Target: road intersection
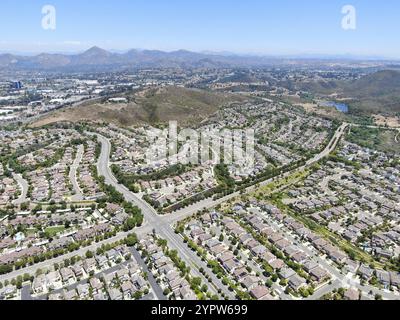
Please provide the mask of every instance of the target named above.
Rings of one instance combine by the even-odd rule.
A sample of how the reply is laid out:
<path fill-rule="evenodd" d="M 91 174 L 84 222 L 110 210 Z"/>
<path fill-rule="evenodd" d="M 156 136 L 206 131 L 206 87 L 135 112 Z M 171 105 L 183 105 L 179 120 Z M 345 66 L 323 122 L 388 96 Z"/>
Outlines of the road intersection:
<path fill-rule="evenodd" d="M 212 198 L 206 199 L 188 207 L 165 216 L 158 214 L 156 210 L 141 198 L 119 183 L 113 174 L 110 165 L 111 142 L 103 136 L 98 134 L 88 133 L 91 135 L 96 135 L 102 147 L 97 165 L 98 175 L 105 177 L 105 183 L 115 187 L 117 191 L 124 195 L 125 200 L 134 204 L 141 209 L 145 221 L 142 227 L 135 229 L 135 233 L 139 236 L 154 232 L 161 237 L 168 241 L 169 247 L 178 251 L 183 260 L 191 267 L 192 274 L 202 279 L 203 283 L 209 283 L 204 275 L 198 269 L 203 268 L 211 280 L 209 288 L 212 293 L 217 293 L 219 288 L 229 299 L 235 299 L 234 295 L 207 267 L 205 263 L 192 251 L 187 246 L 180 235 L 175 233 L 173 225 L 177 222 L 193 215 L 197 212 L 204 209 L 210 209 L 222 203 L 241 195 L 239 191 L 216 200 Z M 0 281 L 9 280 L 25 273 L 34 274 L 37 270 L 62 261 L 73 256 L 79 255 L 83 255 L 89 250 L 95 251 L 99 247 L 104 244 L 115 242 L 124 239 L 130 232 L 122 232 L 114 237 L 56 258 L 22 269 L 14 271 L 8 274 L 0 276 Z M 316 163 L 334 151 L 349 124 L 345 123 L 338 128 L 326 148 L 320 153 L 305 163 L 305 165 L 283 174 L 279 177 L 284 178 L 298 172 L 302 171 Z M 274 179 L 268 179 L 254 186 L 249 187 L 244 191 L 247 193 L 251 192 L 262 186 L 272 183 Z"/>

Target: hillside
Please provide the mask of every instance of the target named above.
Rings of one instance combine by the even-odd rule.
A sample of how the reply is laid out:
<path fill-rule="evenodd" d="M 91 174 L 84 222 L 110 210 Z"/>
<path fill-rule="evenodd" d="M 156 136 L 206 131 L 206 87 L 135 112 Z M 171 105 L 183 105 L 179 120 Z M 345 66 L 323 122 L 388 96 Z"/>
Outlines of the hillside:
<path fill-rule="evenodd" d="M 396 94 L 400 92 L 400 71 L 386 70 L 384 71 L 380 71 L 366 76 L 356 81 L 348 86 L 344 88 L 344 92 L 351 95 L 361 98 L 365 96 L 372 97 L 378 97 L 390 94 Z"/>
<path fill-rule="evenodd" d="M 381 71 L 364 77 L 348 85 L 343 87 L 343 95 L 355 100 L 350 104 L 352 113 L 365 114 L 377 113 L 386 114 L 400 114 L 400 72 L 389 70 Z"/>
<path fill-rule="evenodd" d="M 166 88 L 153 89 L 140 93 L 128 95 L 129 103 L 94 103 L 81 106 L 62 109 L 50 113 L 35 121 L 32 125 L 36 127 L 59 122 L 77 122 L 84 121 L 103 122 L 103 121 L 125 126 L 129 126 L 143 124 L 150 124 L 165 123 L 169 121 L 176 120 L 182 125 L 187 125 L 196 124 L 215 112 L 221 107 L 232 102 L 239 102 L 244 101 L 243 97 L 237 95 L 217 93 L 195 89 L 189 89 L 171 86 Z"/>
<path fill-rule="evenodd" d="M 349 104 L 351 114 L 366 115 L 375 114 L 396 115 L 400 114 L 400 72 L 392 70 L 385 70 L 372 73 L 352 82 L 344 81 L 336 81 L 292 83 L 286 82 L 281 85 L 292 90 L 300 90 L 310 92 L 316 95 L 331 99 L 328 96 L 332 94 L 337 94 L 338 98 L 347 100 Z"/>

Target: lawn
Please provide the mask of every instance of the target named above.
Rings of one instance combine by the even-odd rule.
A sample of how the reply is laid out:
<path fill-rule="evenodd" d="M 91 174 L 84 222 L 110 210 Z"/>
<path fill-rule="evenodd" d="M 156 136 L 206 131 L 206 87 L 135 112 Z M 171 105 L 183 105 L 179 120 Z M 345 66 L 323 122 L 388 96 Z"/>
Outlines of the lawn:
<path fill-rule="evenodd" d="M 288 187 L 301 181 L 310 174 L 310 170 L 306 170 L 302 171 L 298 171 L 287 177 L 282 179 L 280 179 L 260 188 L 255 192 L 250 195 L 258 198 L 262 198 L 268 196 L 272 193 L 281 191 L 287 187 Z"/>
<path fill-rule="evenodd" d="M 45 232 L 47 236 L 52 237 L 56 236 L 57 234 L 66 230 L 67 229 L 63 226 L 56 226 L 54 227 L 49 227 L 45 229 Z"/>

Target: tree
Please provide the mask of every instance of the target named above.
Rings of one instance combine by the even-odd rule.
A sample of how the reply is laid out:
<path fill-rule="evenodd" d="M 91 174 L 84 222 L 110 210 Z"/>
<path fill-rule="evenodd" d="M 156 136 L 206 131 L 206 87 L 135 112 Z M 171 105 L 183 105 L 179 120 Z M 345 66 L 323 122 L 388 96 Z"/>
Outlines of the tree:
<path fill-rule="evenodd" d="M 12 271 L 12 266 L 8 265 L 0 265 L 0 274 L 4 274 L 8 273 Z"/>
<path fill-rule="evenodd" d="M 135 228 L 137 224 L 137 220 L 136 217 L 131 217 L 127 219 L 124 224 L 123 229 L 126 233 L 127 232 Z"/>
<path fill-rule="evenodd" d="M 383 300 L 383 298 L 381 294 L 376 294 L 375 296 L 375 300 Z"/>
<path fill-rule="evenodd" d="M 23 212 L 24 211 L 28 210 L 29 206 L 29 203 L 28 202 L 24 202 L 26 203 L 22 203 L 20 206 L 20 208 Z"/>
<path fill-rule="evenodd" d="M 138 241 L 136 234 L 131 234 L 124 240 L 126 241 L 124 241 L 127 246 L 132 247 L 136 245 Z"/>
<path fill-rule="evenodd" d="M 170 293 L 171 292 L 169 288 L 166 288 L 163 292 L 164 296 L 168 296 Z"/>
<path fill-rule="evenodd" d="M 192 284 L 196 286 L 197 287 L 199 287 L 201 284 L 201 278 L 197 277 L 194 277 L 192 280 Z"/>
<path fill-rule="evenodd" d="M 139 291 L 138 291 L 134 293 L 134 297 L 137 301 L 138 300 L 142 297 L 142 293 Z"/>

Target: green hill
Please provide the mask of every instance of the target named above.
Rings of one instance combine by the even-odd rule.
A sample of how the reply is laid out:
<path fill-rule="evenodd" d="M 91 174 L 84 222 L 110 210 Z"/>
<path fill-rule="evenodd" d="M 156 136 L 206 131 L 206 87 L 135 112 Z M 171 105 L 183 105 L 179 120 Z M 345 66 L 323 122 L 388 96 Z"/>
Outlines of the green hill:
<path fill-rule="evenodd" d="M 366 114 L 377 113 L 393 115 L 400 114 L 400 72 L 389 70 L 381 71 L 364 77 L 348 85 L 343 85 L 343 95 L 350 98 L 355 99 L 351 104 L 351 113 Z"/>
<path fill-rule="evenodd" d="M 395 115 L 400 115 L 400 72 L 392 70 L 385 70 L 367 75 L 355 81 L 325 81 L 293 82 L 287 81 L 281 84 L 291 90 L 300 90 L 309 92 L 327 99 L 331 99 L 331 97 L 326 97 L 332 94 L 337 94 L 339 98 L 344 98 L 348 100 L 351 114 L 366 115 L 374 114 Z"/>

